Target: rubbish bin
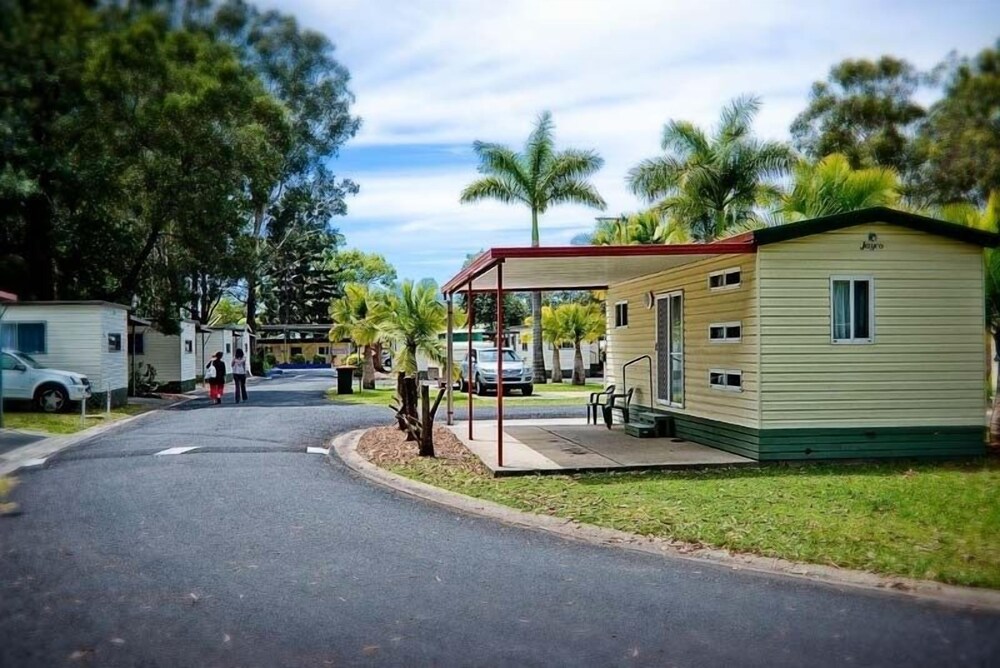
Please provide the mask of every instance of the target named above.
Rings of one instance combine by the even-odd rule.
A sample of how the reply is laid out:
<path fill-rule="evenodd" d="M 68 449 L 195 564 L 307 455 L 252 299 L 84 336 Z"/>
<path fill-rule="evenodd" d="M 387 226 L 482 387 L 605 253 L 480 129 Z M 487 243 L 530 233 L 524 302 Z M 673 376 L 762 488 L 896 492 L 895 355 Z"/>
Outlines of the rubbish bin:
<path fill-rule="evenodd" d="M 353 383 L 355 366 L 336 366 L 337 376 L 337 394 L 353 394 Z"/>

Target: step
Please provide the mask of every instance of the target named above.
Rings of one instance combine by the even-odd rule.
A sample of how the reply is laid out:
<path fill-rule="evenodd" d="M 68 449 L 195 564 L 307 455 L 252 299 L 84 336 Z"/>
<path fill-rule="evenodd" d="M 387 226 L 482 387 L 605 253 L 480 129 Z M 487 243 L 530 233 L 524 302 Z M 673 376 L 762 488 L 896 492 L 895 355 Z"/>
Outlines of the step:
<path fill-rule="evenodd" d="M 629 422 L 624 425 L 624 430 L 626 434 L 637 438 L 653 438 L 658 436 L 656 425 L 651 423 L 637 422 Z"/>
<path fill-rule="evenodd" d="M 630 410 L 630 421 L 650 424 L 655 425 L 658 436 L 665 437 L 673 436 L 673 416 L 641 410 Z"/>

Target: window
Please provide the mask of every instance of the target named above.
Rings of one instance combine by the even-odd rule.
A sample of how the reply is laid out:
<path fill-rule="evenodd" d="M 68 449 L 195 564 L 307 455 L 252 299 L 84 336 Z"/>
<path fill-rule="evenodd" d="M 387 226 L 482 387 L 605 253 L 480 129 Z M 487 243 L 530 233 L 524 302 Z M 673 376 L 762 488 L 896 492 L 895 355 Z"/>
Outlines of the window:
<path fill-rule="evenodd" d="M 715 389 L 730 391 L 742 391 L 742 372 L 739 370 L 732 370 L 712 369 L 709 371 L 710 381 L 710 386 Z"/>
<path fill-rule="evenodd" d="M 708 278 L 708 286 L 711 291 L 739 288 L 741 284 L 741 269 L 737 267 L 711 272 Z"/>
<path fill-rule="evenodd" d="M 290 349 L 290 353 L 293 355 L 299 355 L 303 354 L 303 350 L 301 346 L 292 346 Z"/>
<path fill-rule="evenodd" d="M 325 355 L 329 354 L 329 348 L 326 346 L 319 346 L 318 349 L 318 354 L 321 355 Z"/>
<path fill-rule="evenodd" d="M 17 323 L 5 323 L 0 330 L 0 347 L 12 349 L 31 354 L 46 354 L 46 322 L 19 322 Z"/>
<path fill-rule="evenodd" d="M 628 327 L 628 305 L 627 301 L 615 303 L 615 327 L 619 328 Z"/>
<path fill-rule="evenodd" d="M 831 331 L 833 343 L 857 344 L 855 343 L 874 343 L 874 300 L 873 279 L 869 277 L 835 277 L 831 277 Z"/>
<path fill-rule="evenodd" d="M 714 323 L 709 326 L 709 337 L 710 341 L 732 343 L 739 343 L 741 340 L 742 329 L 741 322 L 731 322 L 727 323 Z"/>
<path fill-rule="evenodd" d="M 560 349 L 566 349 L 573 350 L 574 348 L 574 343 L 570 342 L 562 342 L 559 346 Z"/>
<path fill-rule="evenodd" d="M 18 363 L 16 359 L 12 356 L 8 354 L 3 354 L 1 360 L 2 358 L 2 364 L 0 366 L 4 370 L 14 370 Z"/>
<path fill-rule="evenodd" d="M 108 352 L 118 352 L 122 350 L 122 333 L 109 333 L 107 336 Z"/>
<path fill-rule="evenodd" d="M 232 350 L 232 344 L 230 343 L 226 343 L 225 349 L 226 354 L 231 354 Z"/>
<path fill-rule="evenodd" d="M 184 352 L 187 353 L 193 353 L 193 341 L 191 340 L 184 340 Z"/>
<path fill-rule="evenodd" d="M 138 355 L 144 355 L 144 333 L 135 333 L 130 337 L 131 341 L 130 348 L 133 354 Z"/>

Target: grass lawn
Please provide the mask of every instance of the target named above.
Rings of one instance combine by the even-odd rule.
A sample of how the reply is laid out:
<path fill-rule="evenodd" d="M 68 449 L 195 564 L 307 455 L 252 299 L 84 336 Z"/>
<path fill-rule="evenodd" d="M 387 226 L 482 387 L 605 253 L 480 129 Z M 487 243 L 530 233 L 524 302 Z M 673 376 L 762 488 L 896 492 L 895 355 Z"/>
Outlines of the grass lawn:
<path fill-rule="evenodd" d="M 468 495 L 498 502 L 524 511 L 543 513 L 636 533 L 798 561 L 824 564 L 966 585 L 1000 589 L 1000 459 L 995 457 L 973 463 L 912 463 L 780 465 L 751 469 L 506 478 L 496 479 L 443 460 L 420 459 L 387 466 L 396 473 Z"/>
<path fill-rule="evenodd" d="M 510 406 L 578 406 L 582 409 L 587 399 L 587 393 L 601 391 L 604 387 L 599 384 L 589 384 L 582 386 L 574 386 L 568 383 L 561 384 L 535 385 L 533 396 L 525 397 L 516 392 L 504 396 L 504 404 Z M 359 404 L 389 406 L 393 401 L 395 391 L 394 387 L 378 387 L 374 390 L 366 390 L 360 393 L 355 387 L 355 393 L 350 395 L 338 395 L 335 389 L 328 390 L 327 397 L 336 404 Z M 496 402 L 496 397 L 492 395 L 484 397 L 474 396 L 475 406 L 493 406 Z M 455 404 L 459 407 L 467 404 L 467 394 L 455 392 Z"/>
<path fill-rule="evenodd" d="M 80 413 L 76 412 L 49 414 L 37 412 L 16 412 L 5 409 L 4 414 L 4 426 L 8 428 L 45 432 L 56 434 L 71 434 L 96 425 L 118 420 L 147 411 L 152 407 L 143 405 L 132 404 L 113 409 L 109 416 L 103 410 L 93 413 L 88 412 L 85 423 L 81 424 Z"/>

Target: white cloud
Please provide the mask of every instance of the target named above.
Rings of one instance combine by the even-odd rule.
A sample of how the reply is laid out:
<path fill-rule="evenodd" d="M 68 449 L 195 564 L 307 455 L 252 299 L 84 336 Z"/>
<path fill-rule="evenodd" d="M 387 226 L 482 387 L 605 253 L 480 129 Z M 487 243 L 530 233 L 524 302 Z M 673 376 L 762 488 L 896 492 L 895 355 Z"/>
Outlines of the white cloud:
<path fill-rule="evenodd" d="M 785 138 L 792 118 L 804 107 L 811 82 L 824 77 L 831 65 L 846 57 L 873 57 L 890 52 L 929 68 L 956 47 L 969 53 L 996 39 L 995 19 L 987 2 L 866 2 L 809 3 L 784 0 L 681 2 L 674 0 L 433 0 L 411 2 L 360 0 L 285 0 L 279 8 L 331 36 L 351 74 L 364 127 L 350 146 L 441 144 L 467 147 L 475 138 L 520 145 L 539 110 L 553 110 L 560 145 L 598 149 L 607 163 L 596 181 L 613 214 L 639 206 L 624 186 L 625 172 L 640 159 L 656 154 L 662 125 L 669 118 L 683 118 L 710 126 L 723 103 L 742 92 L 762 95 L 764 103 L 756 128 L 763 137 Z M 363 186 L 343 227 L 353 245 L 369 244 L 403 266 L 405 247 L 440 248 L 445 252 L 515 242 L 518 229 L 526 240 L 525 212 L 496 205 L 459 206 L 458 193 L 475 175 L 471 169 L 405 173 L 391 167 L 383 170 L 350 174 Z M 543 243 L 563 242 L 592 222 L 594 212 L 562 207 L 545 215 Z"/>

